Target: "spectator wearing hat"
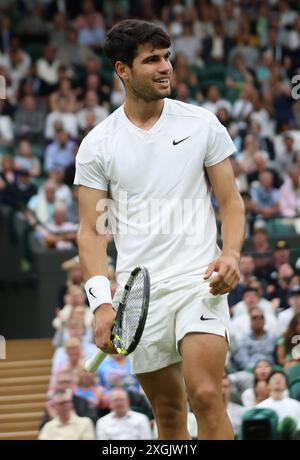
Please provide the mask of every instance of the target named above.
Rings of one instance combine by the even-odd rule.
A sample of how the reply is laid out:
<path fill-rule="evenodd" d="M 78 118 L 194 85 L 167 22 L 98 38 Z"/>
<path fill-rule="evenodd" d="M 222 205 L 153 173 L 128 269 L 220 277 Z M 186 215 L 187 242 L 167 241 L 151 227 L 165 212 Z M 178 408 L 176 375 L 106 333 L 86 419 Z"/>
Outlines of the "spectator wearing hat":
<path fill-rule="evenodd" d="M 274 247 L 272 256 L 273 262 L 272 261 L 273 268 L 267 277 L 270 282 L 275 281 L 273 280 L 278 280 L 279 276 L 279 269 L 283 264 L 287 264 L 292 265 L 290 259 L 290 248 L 288 242 L 285 240 L 279 240 L 275 243 L 275 247 Z"/>

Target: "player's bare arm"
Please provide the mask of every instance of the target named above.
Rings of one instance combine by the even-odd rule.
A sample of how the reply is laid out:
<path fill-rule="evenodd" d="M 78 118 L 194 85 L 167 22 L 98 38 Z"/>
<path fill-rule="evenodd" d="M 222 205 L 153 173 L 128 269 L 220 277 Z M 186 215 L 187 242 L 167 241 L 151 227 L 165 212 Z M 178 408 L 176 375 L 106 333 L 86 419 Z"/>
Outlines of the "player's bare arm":
<path fill-rule="evenodd" d="M 80 186 L 79 191 L 80 221 L 80 225 L 78 233 L 78 242 L 81 268 L 85 282 L 95 276 L 101 276 L 108 277 L 107 251 L 106 253 L 107 244 L 104 230 L 104 224 L 99 226 L 100 221 L 103 224 L 105 211 L 103 205 L 99 206 L 99 203 L 104 204 L 107 198 L 107 192 L 90 188 L 84 186 Z M 115 350 L 110 344 L 110 338 L 112 326 L 115 318 L 115 312 L 112 307 L 111 303 L 103 303 L 94 311 L 95 319 L 95 333 L 97 346 L 107 353 L 115 352 Z"/>
<path fill-rule="evenodd" d="M 228 158 L 213 166 L 206 168 L 209 180 L 219 204 L 222 228 L 221 229 L 223 244 L 221 256 L 210 263 L 205 274 L 205 279 L 209 279 L 213 272 L 218 272 L 218 275 L 214 276 L 210 281 L 211 293 L 215 295 L 228 293 L 237 285 L 240 276 L 239 269 L 239 264 L 240 254 L 244 239 L 245 233 L 245 210 L 243 201 L 236 187 L 232 166 Z"/>

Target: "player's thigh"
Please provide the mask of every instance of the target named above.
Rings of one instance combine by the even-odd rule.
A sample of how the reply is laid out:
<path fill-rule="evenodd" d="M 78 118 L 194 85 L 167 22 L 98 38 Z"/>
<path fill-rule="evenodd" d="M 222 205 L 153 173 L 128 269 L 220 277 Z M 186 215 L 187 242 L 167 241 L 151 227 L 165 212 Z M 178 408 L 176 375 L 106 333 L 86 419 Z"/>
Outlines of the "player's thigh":
<path fill-rule="evenodd" d="M 181 363 L 176 363 L 153 372 L 143 373 L 137 375 L 142 387 L 150 402 L 155 415 L 164 411 L 169 413 L 173 411 L 182 413 L 183 416 L 186 416 L 186 390 L 181 368 Z"/>
<path fill-rule="evenodd" d="M 228 348 L 228 344 L 226 338 L 219 335 L 194 332 L 196 333 L 190 333 L 184 336 L 179 345 L 180 352 L 182 356 L 182 369 L 189 397 L 207 395 L 206 397 L 218 395 L 218 399 L 221 399 L 221 385 L 224 372 L 225 361 Z"/>

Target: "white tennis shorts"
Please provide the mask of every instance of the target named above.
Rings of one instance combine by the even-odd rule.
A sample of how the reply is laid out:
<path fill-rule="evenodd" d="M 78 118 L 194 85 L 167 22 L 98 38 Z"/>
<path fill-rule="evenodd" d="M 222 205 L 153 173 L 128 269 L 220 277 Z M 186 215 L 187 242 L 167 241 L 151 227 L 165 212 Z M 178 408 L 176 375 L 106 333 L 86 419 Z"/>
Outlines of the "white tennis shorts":
<path fill-rule="evenodd" d="M 136 374 L 155 371 L 181 361 L 181 357 L 178 350 L 178 344 L 185 335 L 192 332 L 207 333 L 223 336 L 229 341 L 229 324 L 230 320 L 227 295 L 212 296 L 209 291 L 209 281 L 203 280 L 203 275 L 191 278 L 184 276 L 151 286 L 149 309 L 144 331 L 139 344 L 136 349 L 130 356 L 132 364 L 132 371 Z M 117 294 L 114 299 L 114 303 L 119 299 Z"/>

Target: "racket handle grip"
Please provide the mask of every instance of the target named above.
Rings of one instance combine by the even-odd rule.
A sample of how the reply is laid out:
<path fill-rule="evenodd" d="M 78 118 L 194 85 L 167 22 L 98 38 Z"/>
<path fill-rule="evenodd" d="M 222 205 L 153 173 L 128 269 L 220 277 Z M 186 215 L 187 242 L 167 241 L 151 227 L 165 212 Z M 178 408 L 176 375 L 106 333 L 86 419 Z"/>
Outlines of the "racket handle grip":
<path fill-rule="evenodd" d="M 85 366 L 85 370 L 89 372 L 96 372 L 98 368 L 107 355 L 108 354 L 100 350 L 98 350 L 93 356 L 86 361 Z"/>

